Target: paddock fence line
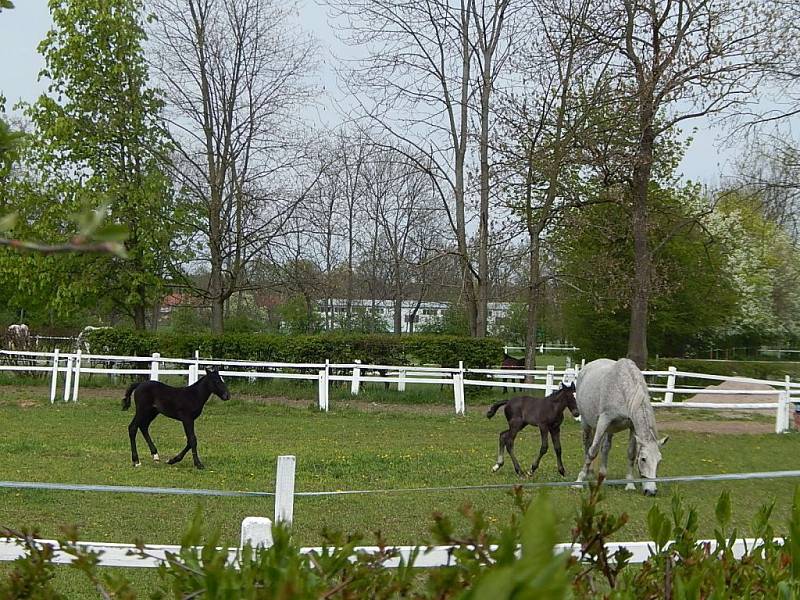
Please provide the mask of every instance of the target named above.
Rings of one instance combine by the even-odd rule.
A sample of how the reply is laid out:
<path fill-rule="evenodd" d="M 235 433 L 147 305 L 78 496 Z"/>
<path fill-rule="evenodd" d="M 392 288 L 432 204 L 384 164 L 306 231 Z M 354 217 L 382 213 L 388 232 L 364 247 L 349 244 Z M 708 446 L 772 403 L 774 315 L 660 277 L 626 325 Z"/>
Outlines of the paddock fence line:
<path fill-rule="evenodd" d="M 157 381 L 166 376 L 186 377 L 189 385 L 196 383 L 203 367 L 217 367 L 224 377 L 243 378 L 252 383 L 259 379 L 281 379 L 304 380 L 317 383 L 317 399 L 320 410 L 330 410 L 330 382 L 349 383 L 351 395 L 358 395 L 364 384 L 395 385 L 398 392 L 404 392 L 408 385 L 437 385 L 451 388 L 455 414 L 466 413 L 465 387 L 490 387 L 517 390 L 542 390 L 546 396 L 555 391 L 560 382 L 569 383 L 576 378 L 582 366 L 558 369 L 551 365 L 541 369 L 467 368 L 461 360 L 458 367 L 368 364 L 357 361 L 350 363 L 285 363 L 201 358 L 198 350 L 192 359 L 163 357 L 158 352 L 148 356 L 129 356 L 74 353 L 63 353 L 57 348 L 52 352 L 16 351 L 0 351 L 0 355 L 5 359 L 0 365 L 0 372 L 37 373 L 50 378 L 50 403 L 56 402 L 60 382 L 63 376 L 63 401 L 78 401 L 81 378 L 87 375 L 107 375 L 118 385 L 120 376 L 138 376 Z M 782 433 L 790 430 L 790 412 L 794 404 L 800 404 L 800 382 L 792 382 L 788 375 L 783 381 L 687 372 L 670 367 L 666 370 L 642 371 L 651 382 L 648 389 L 654 396 L 653 407 L 660 409 L 752 410 L 775 410 L 775 433 Z M 775 402 L 725 403 L 678 401 L 675 396 L 732 395 L 761 396 L 775 398 Z M 773 389 L 712 389 L 679 384 L 679 380 L 693 380 L 765 385 Z"/>
<path fill-rule="evenodd" d="M 274 521 L 292 524 L 294 497 L 315 497 L 348 494 L 381 493 L 402 493 L 426 491 L 447 491 L 469 489 L 504 489 L 516 487 L 585 487 L 589 482 L 542 482 L 523 484 L 502 484 L 482 486 L 456 486 L 436 488 L 406 488 L 402 489 L 295 492 L 295 476 L 296 456 L 278 456 L 275 492 L 246 492 L 176 488 L 154 488 L 131 486 L 118 486 L 21 482 L 0 482 L 0 487 L 16 489 L 41 489 L 63 491 L 80 491 L 148 494 L 207 495 L 235 497 L 266 496 L 275 498 Z M 76 542 L 76 546 L 86 551 L 100 553 L 98 565 L 103 566 L 145 568 L 157 567 L 168 560 L 168 554 L 177 555 L 181 546 L 145 544 L 143 556 L 134 544 L 103 542 Z M 407 563 L 415 551 L 420 550 L 413 566 L 423 568 L 450 566 L 454 564 L 453 552 L 458 546 L 394 546 L 396 555 L 386 561 L 383 566 L 390 568 Z M 272 545 L 272 521 L 265 517 L 246 517 L 241 524 L 240 547 L 227 549 L 229 562 L 235 566 L 241 549 L 245 545 L 268 547 Z M 800 477 L 800 471 L 765 472 L 665 477 L 657 478 L 656 482 L 687 482 L 795 478 Z M 612 553 L 622 546 L 634 554 L 630 562 L 639 563 L 646 561 L 655 548 L 655 543 L 651 541 L 609 543 L 607 547 Z M 26 552 L 17 539 L 0 537 L 0 562 L 16 560 Z M 37 544 L 50 544 L 56 551 L 53 562 L 63 564 L 72 562 L 75 558 L 55 540 L 36 539 Z M 738 559 L 764 541 L 751 538 L 743 538 L 735 541 L 734 554 Z M 580 547 L 572 544 L 558 544 L 555 549 L 556 553 L 569 552 L 580 558 Z M 605 480 L 603 485 L 622 485 L 633 482 L 642 483 L 645 479 L 627 480 Z M 378 547 L 364 546 L 356 548 L 356 552 L 378 552 Z M 319 552 L 322 547 L 305 547 L 300 549 L 300 553 Z M 711 543 L 712 552 L 717 548 L 713 540 L 700 540 L 698 544 Z"/>

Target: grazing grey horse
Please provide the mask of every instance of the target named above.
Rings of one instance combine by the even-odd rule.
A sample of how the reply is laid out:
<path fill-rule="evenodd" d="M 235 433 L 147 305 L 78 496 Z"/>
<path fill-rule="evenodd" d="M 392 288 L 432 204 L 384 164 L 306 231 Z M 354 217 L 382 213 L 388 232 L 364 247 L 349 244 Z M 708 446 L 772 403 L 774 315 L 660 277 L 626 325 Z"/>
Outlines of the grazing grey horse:
<path fill-rule="evenodd" d="M 585 365 L 578 375 L 576 399 L 582 422 L 585 462 L 577 481 L 583 481 L 591 471 L 591 464 L 600 451 L 600 474 L 606 476 L 609 451 L 614 433 L 629 429 L 628 458 L 629 464 L 627 479 L 633 479 L 633 466 L 635 461 L 642 479 L 655 478 L 661 457 L 660 447 L 666 443 L 668 436 L 658 441 L 654 414 L 645 380 L 635 363 L 628 359 L 613 360 L 599 359 Z M 656 494 L 656 482 L 645 482 L 642 487 L 643 494 L 651 496 Z M 635 489 L 634 483 L 629 483 L 625 489 Z"/>

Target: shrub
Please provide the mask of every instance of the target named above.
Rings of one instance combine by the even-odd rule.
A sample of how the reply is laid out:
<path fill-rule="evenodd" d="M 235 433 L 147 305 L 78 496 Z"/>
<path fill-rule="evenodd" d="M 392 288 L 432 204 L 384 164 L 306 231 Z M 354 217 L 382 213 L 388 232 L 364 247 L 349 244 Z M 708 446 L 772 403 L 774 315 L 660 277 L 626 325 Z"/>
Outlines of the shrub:
<path fill-rule="evenodd" d="M 770 521 L 773 505 L 762 506 L 753 520 L 753 536 L 764 541 L 762 545 L 750 545 L 742 558 L 734 557 L 733 546 L 738 533 L 731 529 L 730 493 L 723 492 L 716 504 L 716 550 L 697 542 L 698 513 L 674 494 L 669 516 L 654 504 L 647 518 L 649 534 L 654 544 L 650 557 L 636 569 L 629 568 L 630 553 L 622 548 L 611 554 L 607 542 L 627 524 L 627 514 L 611 515 L 602 510 L 601 481 L 584 495 L 573 530 L 572 542 L 579 556 L 556 552 L 556 519 L 546 495 L 538 494 L 528 508 L 519 487 L 514 490 L 515 503 L 524 513 L 515 512 L 508 523 L 493 534 L 483 514 L 466 507 L 462 512 L 470 522 L 467 534 L 457 534 L 448 518 L 434 515 L 433 543 L 453 546 L 454 567 L 417 570 L 411 568 L 424 547 L 415 548 L 407 561 L 379 537 L 376 552 L 355 552 L 361 538 L 328 533 L 322 549 L 303 555 L 284 526 L 273 528 L 274 545 L 267 549 L 243 548 L 235 566 L 229 563 L 227 550 L 219 547 L 219 536 L 213 534 L 201 548 L 201 517 L 198 512 L 178 554 L 167 553 L 167 562 L 158 568 L 158 582 L 151 598 L 343 598 L 450 598 L 506 600 L 521 598 L 697 599 L 772 598 L 797 598 L 800 593 L 800 491 L 795 492 L 787 539 L 776 543 Z M 51 585 L 54 570 L 52 547 L 33 543 L 34 533 L 0 529 L 0 533 L 18 538 L 27 551 L 0 580 L 0 598 L 62 598 Z M 137 596 L 123 575 L 97 571 L 97 556 L 76 546 L 77 533 L 71 530 L 60 546 L 77 559 L 70 567 L 83 573 L 102 597 L 132 599 Z M 395 569 L 381 567 L 386 560 L 397 558 L 401 565 Z M 140 543 L 137 554 L 148 557 L 147 550 Z"/>
<path fill-rule="evenodd" d="M 335 333 L 285 336 L 274 334 L 227 333 L 223 335 L 214 335 L 207 333 L 156 333 L 122 329 L 104 329 L 91 332 L 89 340 L 93 352 L 132 356 L 146 356 L 158 351 L 163 356 L 183 358 L 193 357 L 196 349 L 202 356 L 223 359 L 287 362 L 321 362 L 348 363 L 358 359 L 365 363 L 393 365 L 428 363 L 456 367 L 461 360 L 467 366 L 478 368 L 501 364 L 503 353 L 502 341 L 489 338 L 480 339 L 456 336 L 416 335 L 402 336 L 370 334 Z"/>

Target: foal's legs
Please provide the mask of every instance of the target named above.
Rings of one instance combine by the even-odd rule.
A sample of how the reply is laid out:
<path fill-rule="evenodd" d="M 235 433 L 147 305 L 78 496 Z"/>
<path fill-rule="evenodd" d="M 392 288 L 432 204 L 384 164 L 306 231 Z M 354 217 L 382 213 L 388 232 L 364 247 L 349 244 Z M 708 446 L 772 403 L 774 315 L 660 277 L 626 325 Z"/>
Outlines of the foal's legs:
<path fill-rule="evenodd" d="M 509 429 L 505 436 L 505 442 L 506 448 L 514 466 L 516 473 L 521 476 L 523 473 L 516 457 L 513 451 L 514 440 L 519 431 L 524 428 L 525 424 L 521 421 L 515 420 L 509 423 Z"/>
<path fill-rule="evenodd" d="M 187 439 L 187 444 L 180 453 L 168 461 L 168 464 L 175 464 L 181 461 L 190 448 L 192 450 L 193 460 L 195 467 L 202 470 L 204 466 L 198 457 L 196 436 L 194 432 L 194 421 L 190 418 L 181 421 L 182 422 Z"/>
<path fill-rule="evenodd" d="M 628 462 L 628 470 L 626 478 L 630 480 L 634 479 L 633 473 L 637 450 L 637 444 L 634 431 L 631 428 L 627 452 Z M 626 490 L 636 490 L 634 483 L 627 483 L 625 487 Z"/>
<path fill-rule="evenodd" d="M 497 459 L 496 464 L 492 468 L 492 472 L 496 472 L 502 467 L 504 463 L 505 441 L 505 437 L 509 432 L 511 430 L 505 430 L 499 434 L 499 446 Z"/>
<path fill-rule="evenodd" d="M 548 447 L 548 431 L 547 427 L 540 425 L 541 445 L 538 457 L 534 461 L 531 468 L 531 475 L 533 475 L 538 468 L 541 458 L 547 453 Z"/>
<path fill-rule="evenodd" d="M 135 414 L 128 428 L 131 450 L 131 457 L 134 468 L 142 465 L 139 460 L 136 442 L 136 437 L 139 426 L 139 415 Z"/>
<path fill-rule="evenodd" d="M 157 410 L 152 412 L 146 416 L 145 416 L 140 419 L 139 428 L 148 446 L 154 461 L 159 462 L 160 460 L 157 449 L 150 436 L 149 431 L 149 426 L 158 414 Z"/>
<path fill-rule="evenodd" d="M 559 474 L 563 476 L 565 475 L 565 469 L 562 460 L 562 452 L 560 440 L 560 427 L 557 426 L 551 430 L 550 433 L 553 442 L 553 446 L 556 454 Z"/>

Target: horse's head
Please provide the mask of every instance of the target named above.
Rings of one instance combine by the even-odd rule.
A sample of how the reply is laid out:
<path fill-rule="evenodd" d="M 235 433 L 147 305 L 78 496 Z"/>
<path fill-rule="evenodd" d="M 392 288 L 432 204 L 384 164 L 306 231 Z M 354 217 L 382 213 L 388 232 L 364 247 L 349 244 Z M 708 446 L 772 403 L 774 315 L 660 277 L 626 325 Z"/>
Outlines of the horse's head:
<path fill-rule="evenodd" d="M 573 381 L 569 386 L 562 382 L 560 385 L 559 389 L 556 393 L 556 399 L 569 409 L 573 417 L 578 417 L 579 415 L 575 394 L 576 390 L 575 384 Z"/>
<path fill-rule="evenodd" d="M 637 438 L 637 453 L 636 462 L 641 478 L 646 479 L 653 479 L 657 477 L 657 469 L 662 457 L 660 449 L 668 440 L 669 435 L 659 440 L 652 439 L 646 442 L 643 442 Z M 655 496 L 657 492 L 657 487 L 655 482 L 645 481 L 642 485 L 642 490 L 645 495 L 650 496 Z"/>
<path fill-rule="evenodd" d="M 206 368 L 206 377 L 209 383 L 211 392 L 215 394 L 224 401 L 228 400 L 230 396 L 227 386 L 218 371 Z"/>

